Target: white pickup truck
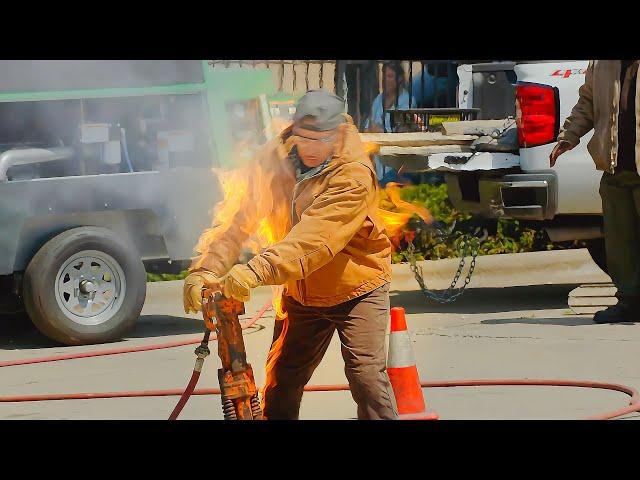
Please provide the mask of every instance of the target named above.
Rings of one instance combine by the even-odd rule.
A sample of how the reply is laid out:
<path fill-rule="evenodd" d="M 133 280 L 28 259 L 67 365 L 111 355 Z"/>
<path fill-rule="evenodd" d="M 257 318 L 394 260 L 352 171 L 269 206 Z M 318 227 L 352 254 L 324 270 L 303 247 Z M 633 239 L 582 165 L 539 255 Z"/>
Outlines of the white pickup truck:
<path fill-rule="evenodd" d="M 462 65 L 458 68 L 459 84 L 459 108 L 480 108 L 479 119 L 499 119 L 514 117 L 517 121 L 519 149 L 508 153 L 486 152 L 470 157 L 466 163 L 442 165 L 452 203 L 460 210 L 490 218 L 510 218 L 531 222 L 546 230 L 552 242 L 584 239 L 595 262 L 606 272 L 603 243 L 601 200 L 598 191 L 601 174 L 597 170 L 585 147 L 592 133 L 587 134 L 577 147 L 561 156 L 553 169 L 549 165 L 549 155 L 556 141 L 559 129 L 578 99 L 578 90 L 583 83 L 588 61 L 566 61 L 508 62 Z M 438 159 L 431 157 L 428 162 L 435 165 Z"/>

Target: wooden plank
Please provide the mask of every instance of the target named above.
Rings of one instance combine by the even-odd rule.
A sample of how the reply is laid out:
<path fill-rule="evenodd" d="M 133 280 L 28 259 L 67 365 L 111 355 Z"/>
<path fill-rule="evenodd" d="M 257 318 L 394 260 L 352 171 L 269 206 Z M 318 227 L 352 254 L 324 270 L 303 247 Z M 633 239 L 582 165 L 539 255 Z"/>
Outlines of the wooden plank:
<path fill-rule="evenodd" d="M 569 293 L 569 297 L 611 297 L 615 296 L 617 290 L 614 286 L 592 287 L 582 287 L 575 289 Z"/>
<path fill-rule="evenodd" d="M 569 297 L 568 303 L 570 307 L 577 306 L 609 306 L 617 304 L 617 297 Z"/>
<path fill-rule="evenodd" d="M 413 132 L 409 133 L 360 133 L 362 142 L 368 142 L 375 143 L 382 147 L 385 146 L 403 146 L 407 147 L 412 146 L 453 145 L 467 145 L 477 138 L 477 136 L 467 135 L 444 135 L 438 132 Z"/>
<path fill-rule="evenodd" d="M 510 125 L 515 124 L 513 119 L 502 119 L 498 120 L 478 120 L 454 122 L 443 122 L 442 127 L 443 131 L 446 136 L 455 135 L 489 135 L 496 130 L 500 131 Z"/>
<path fill-rule="evenodd" d="M 438 153 L 457 153 L 470 152 L 472 151 L 470 147 L 462 145 L 437 145 L 435 146 L 411 147 L 385 146 L 380 148 L 379 155 L 382 156 L 394 156 L 413 155 L 426 156 Z"/>
<path fill-rule="evenodd" d="M 568 304 L 573 313 L 578 315 L 585 314 L 593 314 L 617 303 L 617 299 L 615 296 L 617 289 L 612 283 L 592 283 L 590 284 L 584 284 L 576 288 L 569 293 L 568 300 Z"/>

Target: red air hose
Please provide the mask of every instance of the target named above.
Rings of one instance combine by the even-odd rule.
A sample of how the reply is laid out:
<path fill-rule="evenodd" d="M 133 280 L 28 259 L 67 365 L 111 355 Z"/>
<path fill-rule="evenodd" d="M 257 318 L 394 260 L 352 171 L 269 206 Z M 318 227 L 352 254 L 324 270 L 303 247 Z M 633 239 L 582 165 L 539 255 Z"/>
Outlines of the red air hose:
<path fill-rule="evenodd" d="M 427 388 L 461 387 L 480 386 L 551 386 L 592 388 L 618 391 L 629 395 L 631 399 L 628 406 L 613 411 L 585 418 L 589 420 L 604 420 L 616 418 L 621 416 L 640 411 L 640 396 L 634 388 L 618 384 L 596 382 L 590 381 L 580 381 L 556 379 L 477 379 L 475 380 L 460 380 L 421 382 L 421 386 Z M 184 394 L 182 389 L 130 391 L 85 393 L 27 395 L 7 396 L 0 396 L 0 403 L 28 402 L 62 400 L 83 399 L 81 400 L 116 398 L 145 397 L 178 396 Z M 312 385 L 304 387 L 304 391 L 312 392 L 349 391 L 349 385 Z M 195 389 L 191 395 L 219 395 L 221 390 L 217 388 Z"/>
<path fill-rule="evenodd" d="M 548 386 L 571 387 L 603 389 L 621 392 L 631 397 L 628 406 L 609 412 L 586 418 L 590 420 L 604 420 L 616 418 L 635 412 L 640 412 L 640 394 L 634 388 L 619 384 L 557 379 L 476 379 L 472 380 L 458 380 L 421 382 L 421 386 L 427 388 L 440 388 L 482 386 Z M 0 403 L 8 403 L 84 399 L 143 397 L 178 396 L 183 395 L 184 390 L 180 389 L 163 390 L 78 393 L 0 396 Z M 200 343 L 202 338 L 142 346 L 46 357 L 0 362 L 0 367 L 48 362 L 91 357 L 169 348 Z M 349 390 L 349 385 L 312 385 L 304 387 L 305 391 L 313 392 L 344 391 Z M 251 327 L 266 311 L 272 303 L 267 302 L 256 315 L 243 325 L 243 329 Z M 195 389 L 191 395 L 217 395 L 221 393 L 217 388 Z"/>
<path fill-rule="evenodd" d="M 193 393 L 198 382 L 201 372 L 194 370 L 186 388 L 182 394 L 177 404 L 171 414 L 168 420 L 176 420 L 190 397 Z"/>

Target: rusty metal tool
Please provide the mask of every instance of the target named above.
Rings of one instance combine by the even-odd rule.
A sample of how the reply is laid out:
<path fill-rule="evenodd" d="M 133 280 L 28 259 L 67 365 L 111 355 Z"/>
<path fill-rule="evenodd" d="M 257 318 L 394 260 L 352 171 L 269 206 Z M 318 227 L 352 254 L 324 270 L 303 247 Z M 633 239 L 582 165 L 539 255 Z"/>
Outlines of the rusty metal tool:
<path fill-rule="evenodd" d="M 205 359 L 210 353 L 208 345 L 211 332 L 216 331 L 218 343 L 218 354 L 221 360 L 222 366 L 218 371 L 223 411 L 225 420 L 256 420 L 263 419 L 262 411 L 251 365 L 247 363 L 242 330 L 238 316 L 245 313 L 244 304 L 234 299 L 228 299 L 221 294 L 210 289 L 202 289 L 202 312 L 205 325 L 205 332 L 201 344 L 195 349 L 196 361 L 191 379 L 168 420 L 176 420 L 195 388 L 200 376 Z"/>
<path fill-rule="evenodd" d="M 216 330 L 218 341 L 218 352 L 222 365 L 218 372 L 224 418 L 228 420 L 257 420 L 263 418 L 262 411 L 251 365 L 247 363 L 245 347 L 241 327 L 238 316 L 245 313 L 244 304 L 232 298 L 226 298 L 219 292 L 206 290 L 203 294 L 203 314 L 208 327 Z"/>

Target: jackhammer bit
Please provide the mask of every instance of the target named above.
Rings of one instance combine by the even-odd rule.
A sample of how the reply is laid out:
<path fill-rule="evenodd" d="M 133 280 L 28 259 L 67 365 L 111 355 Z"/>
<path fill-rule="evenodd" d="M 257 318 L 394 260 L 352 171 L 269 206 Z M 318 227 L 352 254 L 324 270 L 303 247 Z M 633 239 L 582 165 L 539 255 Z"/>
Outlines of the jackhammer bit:
<path fill-rule="evenodd" d="M 262 411 L 251 365 L 247 363 L 245 347 L 241 327 L 238 316 L 245 313 L 244 304 L 232 298 L 226 298 L 221 293 L 206 289 L 203 293 L 203 315 L 208 328 L 215 329 L 218 341 L 218 352 L 222 365 L 218 372 L 222 406 L 225 420 L 259 420 L 263 418 Z"/>

